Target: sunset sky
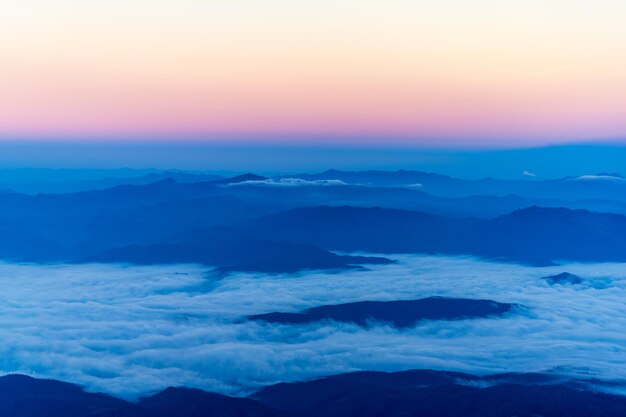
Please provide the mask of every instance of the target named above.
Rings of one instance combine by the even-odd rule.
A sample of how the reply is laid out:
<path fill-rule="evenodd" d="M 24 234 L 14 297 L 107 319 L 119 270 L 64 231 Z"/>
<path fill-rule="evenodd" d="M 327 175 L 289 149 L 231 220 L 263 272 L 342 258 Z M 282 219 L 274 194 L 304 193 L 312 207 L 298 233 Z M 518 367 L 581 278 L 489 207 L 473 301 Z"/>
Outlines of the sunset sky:
<path fill-rule="evenodd" d="M 273 141 L 292 143 L 402 144 L 432 146 L 529 146 L 585 141 L 626 139 L 626 2 L 622 0 L 515 0 L 88 0 L 3 0 L 0 4 L 0 140 L 187 140 L 212 142 Z"/>

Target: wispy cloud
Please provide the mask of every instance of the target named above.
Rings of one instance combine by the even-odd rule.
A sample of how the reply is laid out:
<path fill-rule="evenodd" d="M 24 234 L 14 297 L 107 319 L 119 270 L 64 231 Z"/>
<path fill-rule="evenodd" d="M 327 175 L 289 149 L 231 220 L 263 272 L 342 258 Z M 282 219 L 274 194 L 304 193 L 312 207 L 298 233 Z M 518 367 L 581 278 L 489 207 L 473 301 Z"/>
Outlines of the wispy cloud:
<path fill-rule="evenodd" d="M 228 186 L 261 186 L 284 187 L 320 186 L 344 186 L 349 184 L 337 179 L 319 180 L 315 180 L 311 181 L 298 178 L 278 178 L 276 179 L 254 180 L 228 184 Z"/>
<path fill-rule="evenodd" d="M 577 177 L 576 180 L 599 180 L 620 181 L 626 181 L 626 178 L 620 175 L 604 174 L 600 174 L 596 175 L 585 175 Z"/>

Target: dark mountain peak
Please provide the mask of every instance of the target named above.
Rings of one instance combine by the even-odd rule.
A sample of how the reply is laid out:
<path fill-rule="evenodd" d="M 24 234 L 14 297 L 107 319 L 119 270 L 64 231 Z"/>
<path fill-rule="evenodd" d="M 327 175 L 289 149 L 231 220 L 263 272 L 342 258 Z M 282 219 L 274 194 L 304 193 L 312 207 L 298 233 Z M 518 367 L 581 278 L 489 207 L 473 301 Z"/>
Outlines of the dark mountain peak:
<path fill-rule="evenodd" d="M 92 199 L 101 199 L 113 195 L 119 197 L 134 196 L 152 193 L 162 191 L 172 190 L 180 184 L 175 179 L 171 178 L 165 178 L 159 180 L 143 184 L 126 184 L 116 185 L 111 187 L 98 190 L 80 191 L 75 193 L 63 194 L 59 195 L 51 194 L 51 196 L 73 198 L 80 196 Z"/>
<path fill-rule="evenodd" d="M 266 180 L 267 178 L 268 177 L 261 176 L 251 173 L 247 173 L 228 179 L 231 183 L 247 181 L 256 180 Z"/>
<path fill-rule="evenodd" d="M 118 417 L 135 417 L 134 406 L 124 401 L 101 393 L 87 393 L 80 386 L 55 380 L 38 379 L 22 375 L 7 375 L 0 378 L 0 415 L 15 417 L 46 417 L 50 416 L 59 417 L 85 417 L 89 416 Z"/>
<path fill-rule="evenodd" d="M 0 381 L 32 381 L 36 380 L 36 379 L 30 376 L 22 374 L 5 374 L 7 375 L 0 376 Z"/>
<path fill-rule="evenodd" d="M 526 220 L 533 223 L 535 226 L 549 223 L 553 227 L 565 222 L 571 223 L 575 221 L 578 226 L 582 226 L 589 222 L 607 222 L 626 223 L 626 216 L 620 214 L 596 212 L 585 209 L 573 209 L 562 207 L 548 207 L 532 206 L 525 208 L 516 210 L 509 214 L 498 217 L 497 219 L 503 219 L 512 218 Z"/>
<path fill-rule="evenodd" d="M 53 380 L 43 380 L 21 375 L 7 375 L 0 378 L 0 416 L 23 417 L 185 417 L 278 417 L 285 416 L 283 412 L 249 398 L 231 397 L 226 395 L 189 388 L 169 388 L 152 396 L 142 399 L 135 404 L 103 394 L 85 392 L 80 386 Z"/>
<path fill-rule="evenodd" d="M 582 278 L 576 275 L 572 274 L 568 272 L 563 272 L 558 274 L 544 277 L 542 279 L 546 280 L 550 285 L 561 284 L 569 284 L 574 285 L 579 284 L 583 282 Z"/>
<path fill-rule="evenodd" d="M 499 216 L 502 218 L 511 217 L 532 219 L 539 217 L 545 217 L 582 216 L 594 214 L 597 215 L 602 215 L 599 213 L 593 213 L 584 209 L 572 209 L 561 207 L 543 207 L 534 205 L 529 207 L 516 210 L 507 215 Z"/>
<path fill-rule="evenodd" d="M 68 391 L 78 391 L 81 389 L 76 385 L 64 382 L 53 380 L 35 378 L 27 375 L 19 374 L 8 374 L 0 377 L 0 386 L 3 392 L 9 388 L 18 389 L 32 387 L 38 387 L 38 389 L 48 389 Z"/>
<path fill-rule="evenodd" d="M 455 320 L 477 318 L 484 318 L 504 314 L 511 311 L 516 305 L 496 302 L 491 300 L 460 299 L 441 297 L 431 297 L 423 299 L 411 300 L 385 301 L 365 301 L 334 305 L 327 305 L 308 309 L 298 313 L 272 313 L 250 316 L 250 320 L 259 320 L 272 323 L 297 324 L 328 320 L 352 323 L 361 326 L 367 326 L 372 322 L 380 322 L 387 323 L 399 328 L 410 327 L 423 320 Z"/>
<path fill-rule="evenodd" d="M 177 184 L 178 182 L 176 179 L 169 177 L 147 184 L 149 186 L 157 186 L 168 185 Z"/>
<path fill-rule="evenodd" d="M 223 177 L 211 174 L 193 173 L 183 171 L 171 170 L 150 174 L 134 179 L 130 179 L 135 182 L 143 183 L 148 183 L 157 181 L 161 179 L 172 179 L 178 181 L 176 182 L 184 183 L 207 182 L 221 180 Z"/>
<path fill-rule="evenodd" d="M 148 417 L 206 417 L 210 416 L 221 417 L 282 417 L 284 413 L 252 399 L 236 397 L 189 388 L 175 388 L 171 387 L 153 396 L 142 399 L 137 405 Z"/>
<path fill-rule="evenodd" d="M 251 173 L 248 173 L 240 175 L 234 177 L 222 179 L 222 180 L 213 181 L 210 183 L 217 185 L 223 185 L 236 184 L 245 182 L 250 181 L 260 181 L 267 180 L 267 177 L 261 176 Z"/>

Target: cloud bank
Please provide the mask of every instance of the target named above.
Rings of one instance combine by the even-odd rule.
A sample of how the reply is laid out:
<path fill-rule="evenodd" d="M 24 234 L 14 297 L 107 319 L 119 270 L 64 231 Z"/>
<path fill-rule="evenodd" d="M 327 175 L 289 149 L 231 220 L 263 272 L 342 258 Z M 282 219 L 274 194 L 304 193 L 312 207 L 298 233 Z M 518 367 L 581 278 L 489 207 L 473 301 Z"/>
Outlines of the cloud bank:
<path fill-rule="evenodd" d="M 219 281 L 206 274 L 206 268 L 192 265 L 149 267 L 127 267 L 107 265 L 57 265 L 51 266 L 0 264 L 0 374 L 15 372 L 79 383 L 94 391 L 104 391 L 130 399 L 169 386 L 188 386 L 231 394 L 244 394 L 262 385 L 361 369 L 388 370 L 431 368 L 479 373 L 544 371 L 588 375 L 615 380 L 626 378 L 626 302 L 626 268 L 620 264 L 582 265 L 538 268 L 485 262 L 463 257 L 395 256 L 399 263 L 339 274 L 311 273 L 298 275 L 268 276 L 257 274 L 237 274 Z M 529 306 L 528 313 L 495 319 L 482 319 L 453 322 L 426 322 L 402 331 L 384 325 L 366 329 L 350 324 L 316 323 L 303 326 L 277 325 L 242 321 L 243 316 L 274 311 L 295 311 L 314 306 L 366 300 L 416 299 L 434 295 L 490 299 Z M 567 270 L 586 279 L 581 285 L 551 286 L 540 278 Z"/>
<path fill-rule="evenodd" d="M 306 180 L 298 178 L 278 178 L 274 179 L 256 180 L 251 180 L 228 184 L 228 186 L 260 186 L 283 187 L 294 187 L 327 186 L 344 186 L 348 184 L 341 180 L 336 179 L 318 180 Z"/>
<path fill-rule="evenodd" d="M 583 175 L 575 178 L 576 180 L 585 181 L 601 180 L 610 181 L 626 181 L 626 178 L 623 177 L 617 174 L 599 174 L 597 175 Z"/>

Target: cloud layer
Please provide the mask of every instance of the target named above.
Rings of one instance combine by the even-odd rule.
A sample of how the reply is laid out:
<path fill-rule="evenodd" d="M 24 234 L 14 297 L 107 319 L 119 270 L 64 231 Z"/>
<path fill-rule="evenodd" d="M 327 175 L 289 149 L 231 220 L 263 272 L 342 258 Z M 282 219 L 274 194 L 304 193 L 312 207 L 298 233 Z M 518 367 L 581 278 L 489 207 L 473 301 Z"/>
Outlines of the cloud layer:
<path fill-rule="evenodd" d="M 293 276 L 235 275 L 217 282 L 200 266 L 130 267 L 103 265 L 59 265 L 51 266 L 0 264 L 0 373 L 18 372 L 83 384 L 89 389 L 131 398 L 172 385 L 184 385 L 233 394 L 246 393 L 261 385 L 361 369 L 391 370 L 429 368 L 485 373 L 511 371 L 553 371 L 617 379 L 625 378 L 626 329 L 626 270 L 623 265 L 613 264 L 537 268 L 486 262 L 461 257 L 397 256 L 399 263 L 339 274 L 312 273 Z M 500 318 L 449 322 L 426 322 L 405 331 L 382 326 L 366 329 L 346 324 L 275 325 L 241 321 L 243 316 L 274 311 L 294 311 L 315 306 L 365 300 L 415 299 L 434 295 L 490 299 L 529 306 L 528 314 Z M 586 279 L 578 286 L 551 286 L 540 277 L 568 271 Z"/>
<path fill-rule="evenodd" d="M 279 178 L 273 179 L 269 179 L 259 180 L 251 180 L 228 184 L 228 186 L 261 186 L 284 187 L 322 186 L 344 186 L 349 184 L 337 179 L 319 180 L 306 180 L 298 178 Z"/>

